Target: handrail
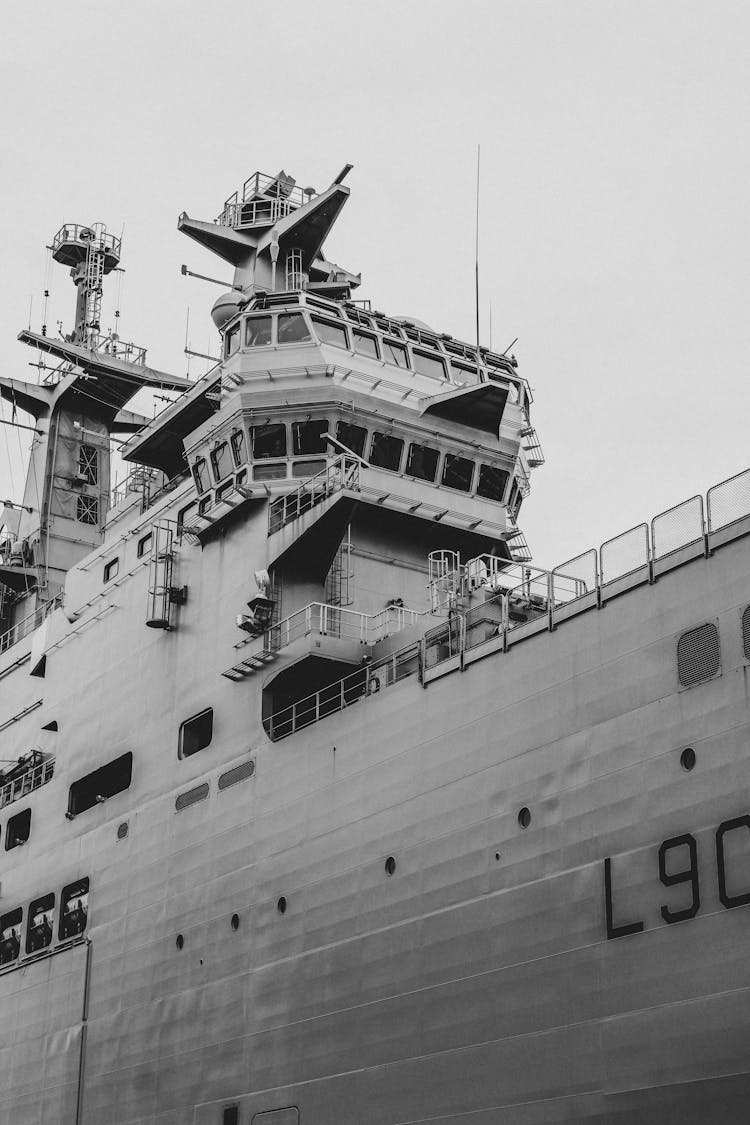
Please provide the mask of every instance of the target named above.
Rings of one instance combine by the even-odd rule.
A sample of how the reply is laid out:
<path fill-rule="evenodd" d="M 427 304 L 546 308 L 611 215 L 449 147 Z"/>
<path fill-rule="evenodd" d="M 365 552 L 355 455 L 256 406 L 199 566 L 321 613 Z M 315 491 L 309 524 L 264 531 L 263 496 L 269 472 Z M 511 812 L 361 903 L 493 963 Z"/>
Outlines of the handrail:
<path fill-rule="evenodd" d="M 359 491 L 360 459 L 342 454 L 328 463 L 324 469 L 304 482 L 295 490 L 278 497 L 269 504 L 268 514 L 269 518 L 268 529 L 269 536 L 278 531 L 301 516 L 334 493 L 344 489 Z"/>
<path fill-rule="evenodd" d="M 0 636 L 0 653 L 4 652 L 36 629 L 52 611 L 62 604 L 64 595 L 58 594 L 57 596 L 44 603 L 35 610 L 13 626 Z"/>
<path fill-rule="evenodd" d="M 18 800 L 49 782 L 54 774 L 55 758 L 50 758 L 44 761 L 32 764 L 19 776 L 3 785 L 0 781 L 0 809 Z"/>
<path fill-rule="evenodd" d="M 373 645 L 415 623 L 425 614 L 399 606 L 389 606 L 375 614 L 371 615 L 326 603 L 312 602 L 271 627 L 262 637 L 267 651 L 276 652 L 304 636 L 314 634 L 359 642 L 363 645 Z"/>

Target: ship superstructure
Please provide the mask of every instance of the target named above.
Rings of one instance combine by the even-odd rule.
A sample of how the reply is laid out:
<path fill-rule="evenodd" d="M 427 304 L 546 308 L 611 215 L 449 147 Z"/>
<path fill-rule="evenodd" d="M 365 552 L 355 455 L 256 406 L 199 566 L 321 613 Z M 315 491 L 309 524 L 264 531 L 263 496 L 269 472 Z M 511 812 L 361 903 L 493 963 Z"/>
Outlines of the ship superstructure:
<path fill-rule="evenodd" d="M 750 879 L 748 729 L 750 472 L 551 570 L 534 565 L 518 522 L 533 470 L 545 460 L 531 419 L 531 394 L 512 357 L 460 341 L 353 297 L 362 278 L 325 258 L 325 241 L 348 196 L 348 164 L 327 190 L 301 189 L 288 174 L 251 176 L 211 223 L 180 216 L 179 229 L 235 267 L 231 286 L 213 305 L 222 359 L 194 384 L 147 367 L 144 352 L 100 332 L 101 285 L 120 260 L 120 244 L 101 227 L 63 226 L 52 247 L 77 284 L 75 327 L 66 339 L 25 330 L 20 338 L 60 364 L 37 385 L 2 377 L 0 394 L 36 419 L 26 494 L 6 515 L 0 655 L 0 844 L 5 856 L 0 892 L 0 1121 L 294 1125 L 658 1120 L 664 1107 L 684 1121 L 704 1121 L 707 1103 L 739 1122 L 750 1080 L 740 1043 L 748 1043 L 744 976 Z M 180 394 L 151 421 L 125 409 L 137 390 L 160 387 Z M 111 435 L 132 434 L 120 450 L 133 472 L 114 492 L 108 485 Z"/>

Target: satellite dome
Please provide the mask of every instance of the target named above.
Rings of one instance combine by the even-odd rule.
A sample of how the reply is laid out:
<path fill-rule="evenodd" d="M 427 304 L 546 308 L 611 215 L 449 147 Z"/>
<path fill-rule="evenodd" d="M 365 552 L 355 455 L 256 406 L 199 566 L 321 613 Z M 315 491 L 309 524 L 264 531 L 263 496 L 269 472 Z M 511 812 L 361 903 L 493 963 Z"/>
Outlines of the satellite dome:
<path fill-rule="evenodd" d="M 221 331 L 230 319 L 236 315 L 240 308 L 240 304 L 243 300 L 243 294 L 238 290 L 230 290 L 220 295 L 215 302 L 211 311 L 211 316 L 216 327 Z"/>

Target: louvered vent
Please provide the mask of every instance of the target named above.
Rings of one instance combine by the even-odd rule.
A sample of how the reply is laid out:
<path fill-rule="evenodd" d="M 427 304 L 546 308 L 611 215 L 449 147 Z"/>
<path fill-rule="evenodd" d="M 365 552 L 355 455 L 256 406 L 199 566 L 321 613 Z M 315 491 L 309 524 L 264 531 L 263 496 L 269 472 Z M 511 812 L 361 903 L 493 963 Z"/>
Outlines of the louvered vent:
<path fill-rule="evenodd" d="M 684 633 L 679 639 L 677 646 L 677 656 L 678 678 L 681 685 L 687 687 L 710 679 L 717 674 L 720 668 L 720 651 L 718 630 L 715 624 L 708 623 Z"/>
<path fill-rule="evenodd" d="M 255 764 L 254 760 L 248 760 L 233 768 L 226 771 L 219 776 L 218 785 L 220 791 L 246 779 L 252 777 L 255 771 Z"/>
<path fill-rule="evenodd" d="M 176 811 L 181 811 L 193 804 L 203 800 L 208 797 L 209 791 L 209 782 L 205 782 L 177 796 L 175 803 Z"/>
<path fill-rule="evenodd" d="M 744 611 L 742 617 L 742 634 L 743 648 L 745 659 L 750 661 L 750 605 Z"/>

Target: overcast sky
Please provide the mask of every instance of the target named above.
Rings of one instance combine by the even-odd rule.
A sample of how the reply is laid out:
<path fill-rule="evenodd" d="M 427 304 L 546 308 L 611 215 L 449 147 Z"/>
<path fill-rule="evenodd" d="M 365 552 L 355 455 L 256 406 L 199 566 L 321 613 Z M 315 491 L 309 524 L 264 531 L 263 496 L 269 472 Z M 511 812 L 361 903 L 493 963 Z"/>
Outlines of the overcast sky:
<path fill-rule="evenodd" d="M 384 312 L 414 315 L 439 330 L 472 340 L 476 145 L 481 142 L 481 272 L 482 338 L 501 351 L 510 343 L 535 394 L 534 419 L 547 459 L 519 518 L 538 564 L 550 567 L 746 467 L 749 462 L 747 374 L 750 142 L 748 126 L 750 7 L 744 0 L 418 0 L 316 0 L 233 4 L 142 2 L 29 2 L 4 8 L 0 63 L 2 161 L 0 357 L 4 374 L 34 379 L 34 354 L 16 342 L 33 298 L 32 327 L 41 325 L 50 240 L 63 221 L 103 221 L 118 235 L 124 226 L 120 335 L 147 346 L 152 365 L 183 374 L 187 306 L 192 348 L 217 354 L 217 337 L 208 314 L 218 289 L 180 276 L 180 264 L 223 278 L 230 269 L 175 231 L 179 212 L 210 220 L 250 172 L 287 170 L 303 185 L 323 189 L 348 161 L 352 195 L 326 246 L 327 256 L 364 277 L 360 295 Z M 29 434 L 0 425 L 0 498 L 20 492 Z M 71 327 L 74 293 L 65 269 L 52 264 L 47 324 Z M 117 281 L 105 293 L 103 328 L 113 325 Z M 191 377 L 204 369 L 193 359 Z"/>

